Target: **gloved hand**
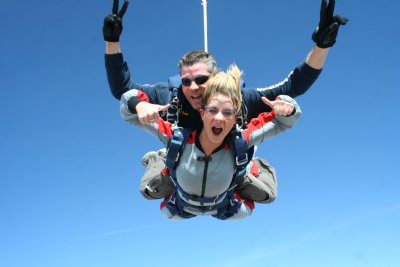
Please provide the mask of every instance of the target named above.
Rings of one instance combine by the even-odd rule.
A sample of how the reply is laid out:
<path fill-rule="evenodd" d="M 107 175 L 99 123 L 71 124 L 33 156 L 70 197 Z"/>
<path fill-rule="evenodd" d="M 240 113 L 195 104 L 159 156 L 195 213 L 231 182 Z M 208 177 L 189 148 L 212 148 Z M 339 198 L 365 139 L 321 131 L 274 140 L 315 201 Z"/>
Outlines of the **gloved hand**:
<path fill-rule="evenodd" d="M 315 30 L 312 35 L 312 40 L 316 43 L 318 47 L 323 48 L 327 48 L 332 47 L 335 43 L 339 28 L 341 25 L 345 25 L 348 21 L 348 19 L 337 15 L 333 16 L 334 9 L 335 5 L 335 0 L 329 0 L 328 6 L 326 0 L 322 0 L 321 4 L 320 17 L 320 21 L 318 26 Z"/>
<path fill-rule="evenodd" d="M 104 21 L 103 30 L 103 36 L 105 41 L 112 42 L 119 42 L 119 39 L 123 29 L 122 23 L 122 19 L 127 9 L 129 3 L 128 0 L 125 0 L 125 1 L 120 11 L 118 12 L 119 1 L 118 0 L 114 0 L 112 12 L 112 14 L 105 17 Z"/>

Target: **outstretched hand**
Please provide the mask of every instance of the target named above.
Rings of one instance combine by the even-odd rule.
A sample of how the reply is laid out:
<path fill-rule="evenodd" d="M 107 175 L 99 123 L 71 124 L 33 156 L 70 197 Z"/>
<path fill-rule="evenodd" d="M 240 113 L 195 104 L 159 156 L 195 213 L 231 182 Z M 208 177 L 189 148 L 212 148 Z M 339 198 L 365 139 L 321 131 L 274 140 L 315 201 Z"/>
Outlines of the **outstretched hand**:
<path fill-rule="evenodd" d="M 103 36 L 105 41 L 112 42 L 119 42 L 119 39 L 123 29 L 122 20 L 123 17 L 128 7 L 129 1 L 125 0 L 123 5 L 119 12 L 118 10 L 119 4 L 119 0 L 114 0 L 112 11 L 112 14 L 109 15 L 105 17 L 103 27 Z"/>
<path fill-rule="evenodd" d="M 271 101 L 266 98 L 267 97 L 261 97 L 262 101 L 267 105 L 274 111 L 276 115 L 287 116 L 293 115 L 292 114 L 294 110 L 294 104 L 288 102 L 283 100 L 279 100 Z"/>
<path fill-rule="evenodd" d="M 312 35 L 312 40 L 316 43 L 318 47 L 323 48 L 327 48 L 331 47 L 335 44 L 339 28 L 341 25 L 345 25 L 348 21 L 348 19 L 344 17 L 336 15 L 333 15 L 335 6 L 335 0 L 329 0 L 329 3 L 327 4 L 326 0 L 322 0 L 321 2 L 320 19 L 318 27 L 315 30 Z"/>
<path fill-rule="evenodd" d="M 159 118 L 159 112 L 162 112 L 167 111 L 170 106 L 170 104 L 164 105 L 153 104 L 143 101 L 136 105 L 136 110 L 138 117 L 139 121 L 143 124 L 147 124 L 157 122 Z"/>

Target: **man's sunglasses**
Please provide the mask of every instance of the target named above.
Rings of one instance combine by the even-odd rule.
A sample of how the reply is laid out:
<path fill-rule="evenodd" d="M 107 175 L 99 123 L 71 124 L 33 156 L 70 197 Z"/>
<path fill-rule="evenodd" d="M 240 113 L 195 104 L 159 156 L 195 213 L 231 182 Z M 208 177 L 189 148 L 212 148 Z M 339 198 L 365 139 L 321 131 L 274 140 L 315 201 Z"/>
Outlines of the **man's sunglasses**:
<path fill-rule="evenodd" d="M 197 85 L 201 85 L 207 82 L 210 76 L 202 75 L 203 76 L 198 76 L 191 79 L 186 77 L 182 78 L 181 81 L 184 86 L 191 86 L 192 82 L 194 81 Z"/>

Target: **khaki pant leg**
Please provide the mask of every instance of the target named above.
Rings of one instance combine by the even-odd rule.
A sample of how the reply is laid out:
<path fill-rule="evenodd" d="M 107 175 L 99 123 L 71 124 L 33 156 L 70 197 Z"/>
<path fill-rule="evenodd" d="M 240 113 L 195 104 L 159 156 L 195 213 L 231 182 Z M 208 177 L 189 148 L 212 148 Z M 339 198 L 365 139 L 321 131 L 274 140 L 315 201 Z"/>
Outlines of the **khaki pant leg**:
<path fill-rule="evenodd" d="M 146 170 L 144 174 L 141 178 L 140 189 L 141 194 L 147 199 L 160 199 L 169 196 L 173 191 L 173 184 L 168 175 L 164 175 L 161 173 L 165 166 L 165 162 L 166 158 L 165 149 L 162 149 L 157 152 L 153 151 L 145 154 L 142 160 L 142 165 L 146 166 Z"/>
<path fill-rule="evenodd" d="M 238 183 L 238 187 L 236 191 L 245 199 L 253 200 L 259 203 L 269 203 L 275 200 L 277 196 L 277 179 L 275 170 L 265 159 L 255 158 L 252 163 L 258 165 L 259 171 L 258 176 L 254 176 L 251 172 L 247 171 L 241 184 Z"/>

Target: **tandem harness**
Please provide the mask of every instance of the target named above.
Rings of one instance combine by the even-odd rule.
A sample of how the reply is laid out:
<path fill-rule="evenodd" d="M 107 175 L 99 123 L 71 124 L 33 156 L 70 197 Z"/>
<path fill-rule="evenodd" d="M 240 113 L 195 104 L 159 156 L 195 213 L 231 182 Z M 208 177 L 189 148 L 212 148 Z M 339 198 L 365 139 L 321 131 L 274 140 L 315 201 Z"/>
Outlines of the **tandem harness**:
<path fill-rule="evenodd" d="M 229 187 L 224 193 L 214 197 L 201 197 L 189 194 L 182 189 L 177 182 L 176 171 L 182 153 L 188 137 L 192 133 L 192 129 L 177 127 L 173 130 L 173 134 L 167 146 L 166 167 L 168 168 L 171 179 L 175 187 L 174 192 L 166 204 L 166 206 L 172 215 L 178 215 L 183 218 L 190 218 L 196 216 L 185 211 L 184 208 L 205 214 L 217 211 L 214 217 L 222 220 L 227 219 L 237 213 L 241 203 L 236 200 L 233 195 L 238 179 L 242 179 L 246 172 L 246 167 L 251 158 L 252 150 L 249 151 L 247 143 L 240 130 L 236 129 L 229 134 L 228 138 L 234 157 L 234 163 L 236 170 Z M 192 205 L 193 202 L 199 203 L 202 205 Z"/>

